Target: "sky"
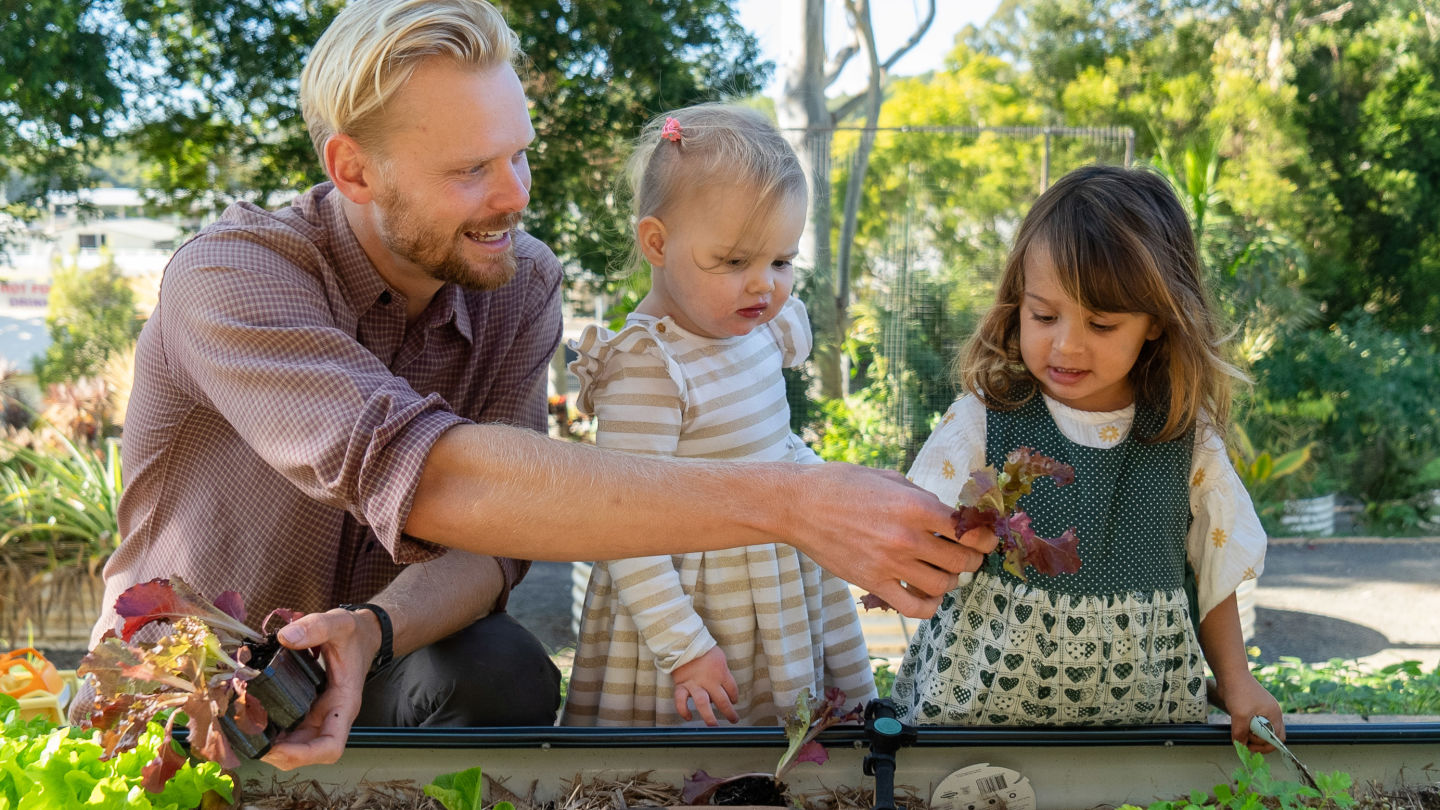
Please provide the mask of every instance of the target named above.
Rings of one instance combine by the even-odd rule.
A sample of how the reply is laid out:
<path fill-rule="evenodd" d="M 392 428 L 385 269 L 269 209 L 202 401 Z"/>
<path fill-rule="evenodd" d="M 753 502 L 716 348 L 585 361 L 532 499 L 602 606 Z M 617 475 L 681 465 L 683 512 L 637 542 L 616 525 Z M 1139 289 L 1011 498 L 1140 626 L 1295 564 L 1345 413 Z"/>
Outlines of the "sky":
<path fill-rule="evenodd" d="M 955 35 L 968 24 L 982 25 L 998 7 L 1000 0 L 936 0 L 937 7 L 935 20 L 921 41 L 896 64 L 891 75 L 915 75 L 941 67 L 945 56 L 953 49 Z M 903 43 L 913 30 L 925 6 L 924 0 L 872 0 L 872 13 L 880 58 L 885 58 Z M 777 5 L 801 0 L 733 0 L 740 22 L 757 36 L 763 56 L 778 64 L 787 42 L 787 32 L 781 30 L 781 15 L 776 13 Z M 831 53 L 848 40 L 842 3 L 837 0 L 826 0 L 829 47 Z M 863 57 L 857 53 L 831 90 L 831 94 L 858 92 L 865 84 Z M 765 92 L 772 93 L 777 81 L 773 78 Z"/>

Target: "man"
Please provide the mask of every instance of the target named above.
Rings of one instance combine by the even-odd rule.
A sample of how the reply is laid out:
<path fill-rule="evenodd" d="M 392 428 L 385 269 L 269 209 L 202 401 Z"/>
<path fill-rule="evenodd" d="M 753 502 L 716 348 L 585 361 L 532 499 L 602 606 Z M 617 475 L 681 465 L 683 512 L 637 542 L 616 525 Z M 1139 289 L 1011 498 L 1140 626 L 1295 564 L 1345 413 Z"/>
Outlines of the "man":
<path fill-rule="evenodd" d="M 973 570 L 994 539 L 974 533 L 953 544 L 951 509 L 898 476 L 846 465 L 688 463 L 611 453 L 544 437 L 544 374 L 560 334 L 558 262 L 546 247 L 515 229 L 531 188 L 526 152 L 535 135 L 515 70 L 516 39 L 496 10 L 481 0 L 356 0 L 340 14 L 313 51 L 301 79 L 302 109 L 329 179 L 277 213 L 239 204 L 177 252 L 163 278 L 158 305 L 142 334 L 123 450 L 127 485 L 120 509 L 124 542 L 107 567 L 105 609 L 94 635 L 114 626 L 113 599 L 130 584 L 177 573 L 205 593 L 238 589 L 257 618 L 277 606 L 311 612 L 281 632 L 285 645 L 320 650 L 330 683 L 304 722 L 265 757 L 283 769 L 338 759 L 352 724 L 457 725 L 552 722 L 558 682 L 538 643 L 502 612 L 507 594 L 525 571 L 524 559 L 591 559 L 703 550 L 783 539 L 912 616 L 930 615 L 960 570 Z"/>

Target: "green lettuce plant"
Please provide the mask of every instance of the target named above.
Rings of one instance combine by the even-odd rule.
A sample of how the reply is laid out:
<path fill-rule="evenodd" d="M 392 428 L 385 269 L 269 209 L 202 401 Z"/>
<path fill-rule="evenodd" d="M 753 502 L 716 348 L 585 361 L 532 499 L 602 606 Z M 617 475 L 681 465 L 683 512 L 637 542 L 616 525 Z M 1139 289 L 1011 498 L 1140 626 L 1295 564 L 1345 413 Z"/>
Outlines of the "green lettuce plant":
<path fill-rule="evenodd" d="M 233 801 L 233 781 L 215 762 L 184 763 L 157 792 L 144 791 L 146 765 L 160 757 L 162 748 L 174 746 L 160 725 L 152 723 L 138 738 L 132 749 L 108 757 L 97 732 L 87 732 L 75 727 L 61 727 L 44 718 L 20 720 L 18 700 L 0 694 L 0 807 L 28 810 L 181 810 L 198 807 L 206 793 L 213 791 L 228 802 Z"/>

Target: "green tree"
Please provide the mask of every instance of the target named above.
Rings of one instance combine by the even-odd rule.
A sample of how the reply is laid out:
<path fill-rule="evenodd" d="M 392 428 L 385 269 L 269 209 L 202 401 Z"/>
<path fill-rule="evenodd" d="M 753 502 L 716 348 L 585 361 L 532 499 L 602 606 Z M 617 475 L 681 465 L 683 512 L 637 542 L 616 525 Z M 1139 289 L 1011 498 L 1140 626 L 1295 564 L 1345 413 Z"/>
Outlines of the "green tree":
<path fill-rule="evenodd" d="M 1319 202 L 1307 224 L 1316 241 L 1313 288 L 1330 306 L 1331 318 L 1365 307 L 1385 323 L 1404 330 L 1440 324 L 1440 226 L 1440 103 L 1440 45 L 1416 4 L 1365 2 L 1333 26 L 1313 29 L 1307 36 L 1295 79 L 1299 96 L 1308 100 L 1296 114 L 1318 169 L 1314 185 L 1306 191 Z"/>
<path fill-rule="evenodd" d="M 755 39 L 740 26 L 729 3 L 718 0 L 655 0 L 651 2 L 572 2 L 568 0 L 500 0 L 499 5 L 519 36 L 529 64 L 521 71 L 533 109 L 537 140 L 531 161 L 534 189 L 525 227 L 592 275 L 604 277 L 628 247 L 628 228 L 613 195 L 628 141 L 636 136 L 645 120 L 668 109 L 722 97 L 744 97 L 756 92 L 771 67 L 760 60 Z"/>
<path fill-rule="evenodd" d="M 107 257 L 93 269 L 82 269 L 76 264 L 62 263 L 56 268 L 51 289 L 47 327 L 51 341 L 44 358 L 36 361 L 35 374 L 42 385 L 69 382 L 99 374 L 108 360 L 134 343 L 142 324 L 137 315 L 135 293 L 127 281 L 118 271 L 112 257 Z"/>
<path fill-rule="evenodd" d="M 603 276 L 617 254 L 621 223 L 611 191 L 625 145 L 648 117 L 668 108 L 723 95 L 752 93 L 766 74 L 754 39 L 737 24 L 732 10 L 720 0 L 660 0 L 643 4 L 496 0 L 528 57 L 519 69 L 533 107 L 537 138 L 532 159 L 534 190 L 526 227 L 567 259 Z M 169 194 L 181 199 L 220 192 L 217 205 L 238 197 L 304 187 L 324 178 L 298 112 L 298 77 L 309 49 L 343 4 L 337 0 L 315 0 L 301 4 L 215 0 L 171 0 L 165 3 L 127 3 L 150 58 L 170 67 L 146 80 L 146 95 L 160 105 L 137 135 L 136 146 L 157 170 L 153 178 Z"/>
<path fill-rule="evenodd" d="M 25 220 L 38 214 L 37 202 L 47 191 L 76 189 L 85 183 L 87 161 L 101 149 L 102 137 L 121 102 L 121 90 L 109 69 L 111 42 L 104 29 L 101 11 L 106 4 L 90 0 L 12 0 L 0 7 L 0 211 Z M 6 243 L 0 234 L 0 249 Z"/>
<path fill-rule="evenodd" d="M 72 121 L 94 122 L 86 132 L 97 135 L 105 125 L 144 164 L 146 181 L 176 208 L 213 212 L 240 198 L 268 205 L 278 193 L 302 189 L 324 178 L 298 111 L 298 78 L 310 48 L 343 5 L 343 0 L 302 0 L 276 3 L 265 0 L 28 0 L 0 30 L 0 79 L 8 79 L 5 65 L 22 65 L 18 105 L 0 92 L 0 148 L 9 130 L 67 133 Z M 538 137 L 533 162 L 535 189 L 528 226 L 566 257 L 600 273 L 608 266 L 618 223 L 610 198 L 617 157 L 645 119 L 665 109 L 703 99 L 753 93 L 767 73 L 755 43 L 723 0 L 659 0 L 643 3 L 498 0 L 498 5 L 518 34 L 530 61 L 520 69 L 535 110 Z M 31 152 L 78 176 L 80 155 L 52 150 L 58 136 L 35 141 Z M 97 72 L 81 89 L 98 88 L 83 96 L 90 106 L 78 110 L 61 103 L 72 75 L 59 68 Z M 36 183 L 38 192 L 57 187 L 48 181 Z M 57 19 L 54 25 L 35 26 L 38 19 Z"/>

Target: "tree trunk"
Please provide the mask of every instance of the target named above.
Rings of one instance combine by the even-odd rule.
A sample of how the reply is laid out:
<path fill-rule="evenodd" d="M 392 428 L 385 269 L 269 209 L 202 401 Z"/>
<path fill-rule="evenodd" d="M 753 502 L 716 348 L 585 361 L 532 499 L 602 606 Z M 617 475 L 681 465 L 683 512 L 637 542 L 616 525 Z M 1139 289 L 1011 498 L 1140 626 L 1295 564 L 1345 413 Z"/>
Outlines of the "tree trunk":
<path fill-rule="evenodd" d="M 808 227 L 801 241 L 797 263 L 809 271 L 808 304 L 814 330 L 814 347 L 812 354 L 821 396 L 829 398 L 842 395 L 840 359 L 844 336 L 836 310 L 836 293 L 831 256 L 830 192 L 829 163 L 833 121 L 826 105 L 825 46 L 824 38 L 825 0 L 787 0 L 782 7 L 787 16 L 782 29 L 792 34 L 787 39 L 791 44 L 784 55 L 781 97 L 777 101 L 777 117 L 805 169 L 810 191 Z"/>

